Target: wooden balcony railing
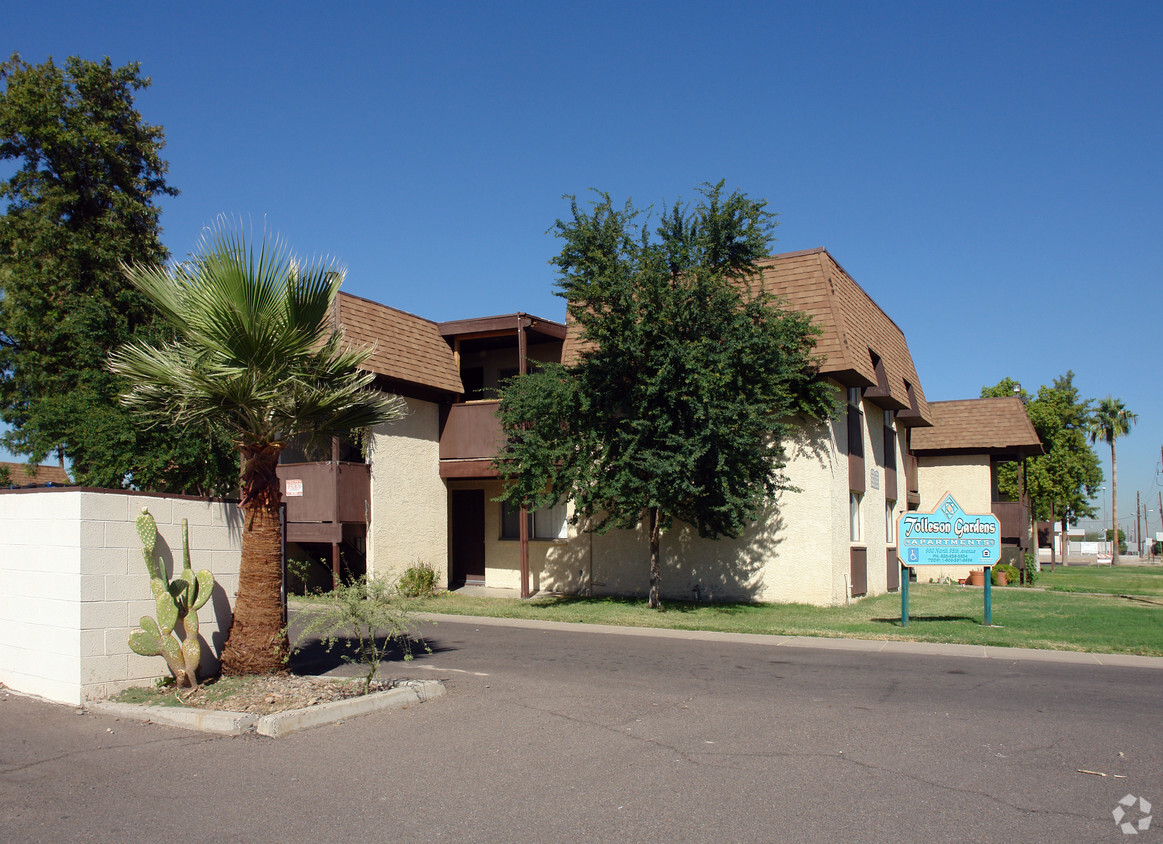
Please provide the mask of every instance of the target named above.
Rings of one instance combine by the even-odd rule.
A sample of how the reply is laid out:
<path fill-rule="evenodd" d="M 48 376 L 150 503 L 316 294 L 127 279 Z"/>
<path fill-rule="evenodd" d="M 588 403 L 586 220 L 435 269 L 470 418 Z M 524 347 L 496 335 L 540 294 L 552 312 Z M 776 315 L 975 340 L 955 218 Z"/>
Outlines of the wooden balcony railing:
<path fill-rule="evenodd" d="M 991 506 L 991 512 L 998 519 L 1002 538 L 1024 538 L 1026 535 L 1029 516 L 1028 509 L 1022 502 L 1002 502 L 994 501 Z"/>
<path fill-rule="evenodd" d="M 337 462 L 313 462 L 309 463 L 281 464 L 277 467 L 282 499 L 286 506 L 287 522 L 287 540 L 295 542 L 341 542 L 343 524 L 366 524 L 370 497 L 370 467 L 363 463 Z"/>
<path fill-rule="evenodd" d="M 491 460 L 501 449 L 505 441 L 499 418 L 496 414 L 498 401 L 477 401 L 451 405 L 440 434 L 439 449 L 442 476 L 453 477 L 466 473 L 476 476 L 483 472 L 495 476 L 495 470 L 491 468 Z"/>

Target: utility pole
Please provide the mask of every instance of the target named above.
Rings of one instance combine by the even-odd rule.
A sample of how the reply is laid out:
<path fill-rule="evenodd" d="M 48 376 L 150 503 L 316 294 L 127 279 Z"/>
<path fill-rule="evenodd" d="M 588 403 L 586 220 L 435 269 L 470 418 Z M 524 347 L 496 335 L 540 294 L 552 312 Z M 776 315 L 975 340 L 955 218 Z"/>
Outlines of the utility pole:
<path fill-rule="evenodd" d="M 1142 545 L 1142 539 L 1140 525 L 1141 502 L 1140 497 L 1140 492 L 1136 491 L 1136 498 L 1135 531 L 1136 554 L 1141 557 Z"/>

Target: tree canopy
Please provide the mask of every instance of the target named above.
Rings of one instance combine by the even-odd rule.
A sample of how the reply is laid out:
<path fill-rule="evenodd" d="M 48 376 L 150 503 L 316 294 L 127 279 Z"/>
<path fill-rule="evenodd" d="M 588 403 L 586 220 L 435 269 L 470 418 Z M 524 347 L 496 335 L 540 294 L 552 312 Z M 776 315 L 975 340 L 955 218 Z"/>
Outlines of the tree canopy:
<path fill-rule="evenodd" d="M 0 160 L 18 162 L 17 170 L 0 185 L 4 213 L 0 220 L 0 418 L 12 427 L 3 438 L 4 446 L 36 463 L 53 454 L 70 463 L 74 481 L 83 485 L 223 494 L 236 486 L 237 469 L 230 444 L 172 426 L 143 430 L 116 401 L 123 382 L 106 367 L 108 352 L 130 339 L 165 340 L 167 330 L 143 296 L 124 281 L 121 262 L 162 262 L 167 254 L 160 241 L 158 198 L 178 194 L 166 181 L 168 166 L 159 154 L 164 144 L 163 128 L 144 122 L 134 103 L 134 94 L 150 85 L 135 62 L 115 69 L 108 58 L 96 63 L 72 56 L 62 68 L 50 60 L 34 67 L 15 55 L 0 66 Z"/>
<path fill-rule="evenodd" d="M 650 605 L 659 607 L 661 576 L 659 537 L 678 520 L 692 525 L 703 538 L 736 537 L 787 489 L 785 444 L 798 416 L 824 420 L 835 412 L 835 391 L 819 378 L 814 348 L 817 331 L 805 314 L 783 310 L 769 294 L 751 293 L 745 281 L 758 259 L 767 256 L 775 221 L 765 204 L 737 191 L 726 193 L 722 183 L 702 185 L 695 205 L 676 203 L 658 217 L 599 192 L 588 210 L 571 197 L 571 216 L 554 224 L 563 249 L 552 261 L 559 271 L 556 293 L 567 300 L 568 318 L 582 343 L 577 359 L 510 380 L 503 390 L 499 412 L 508 442 L 496 462 L 507 483 L 504 499 L 533 509 L 570 499 L 574 518 L 598 532 L 646 525 L 650 543 Z"/>
<path fill-rule="evenodd" d="M 345 347 L 342 331 L 331 320 L 332 307 L 344 274 L 334 266 L 297 260 L 280 241 L 264 239 L 256 249 L 242 233 L 221 225 L 204 239 L 195 258 L 169 267 L 141 264 L 125 268 L 129 279 L 161 312 L 177 334 L 175 341 L 157 345 L 139 341 L 121 346 L 110 359 L 114 370 L 129 380 L 123 403 L 148 422 L 173 423 L 230 437 L 241 451 L 243 527 L 238 593 L 231 630 L 222 657 L 224 671 L 231 674 L 272 673 L 282 670 L 288 649 L 281 584 L 282 567 L 279 482 L 276 469 L 280 453 L 291 441 L 309 446 L 398 418 L 403 412 L 403 400 L 370 388 L 375 374 L 358 369 L 371 350 Z"/>
<path fill-rule="evenodd" d="M 1017 394 L 1027 399 L 1026 410 L 1045 452 L 1024 461 L 1024 477 L 1033 520 L 1062 520 L 1063 524 L 1095 516 L 1095 510 L 1091 502 L 1104 478 L 1097 456 L 1086 440 L 1091 418 L 1091 400 L 1081 398 L 1073 382 L 1074 372 L 1068 371 L 1065 375 L 1055 378 L 1051 386 L 1043 385 L 1032 398 L 1012 378 L 1005 378 L 993 387 L 982 388 L 982 396 L 1008 396 Z M 1005 463 L 998 469 L 998 487 L 1000 492 L 1016 500 L 1022 493 L 1018 463 Z"/>

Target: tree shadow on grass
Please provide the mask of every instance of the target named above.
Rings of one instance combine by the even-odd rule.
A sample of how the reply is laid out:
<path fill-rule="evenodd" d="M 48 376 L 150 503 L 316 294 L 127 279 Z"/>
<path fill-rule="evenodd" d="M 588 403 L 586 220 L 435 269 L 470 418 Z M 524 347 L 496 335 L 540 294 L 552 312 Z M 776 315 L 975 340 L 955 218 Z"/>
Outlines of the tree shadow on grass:
<path fill-rule="evenodd" d="M 916 622 L 920 623 L 927 622 L 968 622 L 976 624 L 981 624 L 981 619 L 973 617 L 964 616 L 942 615 L 918 615 L 910 613 L 909 618 L 910 625 Z M 869 620 L 875 623 L 883 623 L 899 625 L 901 620 L 899 616 L 891 617 L 873 618 Z"/>

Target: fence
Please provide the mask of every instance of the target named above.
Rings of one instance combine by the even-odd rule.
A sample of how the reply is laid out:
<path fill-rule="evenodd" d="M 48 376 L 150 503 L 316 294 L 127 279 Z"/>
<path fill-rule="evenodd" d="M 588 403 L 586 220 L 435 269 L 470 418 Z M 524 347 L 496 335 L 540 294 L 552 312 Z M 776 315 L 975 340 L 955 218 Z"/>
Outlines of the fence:
<path fill-rule="evenodd" d="M 73 705 L 147 682 L 168 673 L 162 657 L 143 657 L 129 650 L 127 638 L 141 616 L 156 613 L 134 520 L 145 506 L 158 524 L 158 554 L 171 578 L 181 566 L 181 520 L 188 519 L 192 567 L 209 569 L 216 579 L 211 601 L 198 612 L 203 649 L 202 675 L 214 674 L 230 623 L 237 586 L 241 541 L 241 517 L 236 504 L 182 496 L 158 496 L 130 492 L 65 488 L 0 491 L 0 682 L 14 690 Z"/>

